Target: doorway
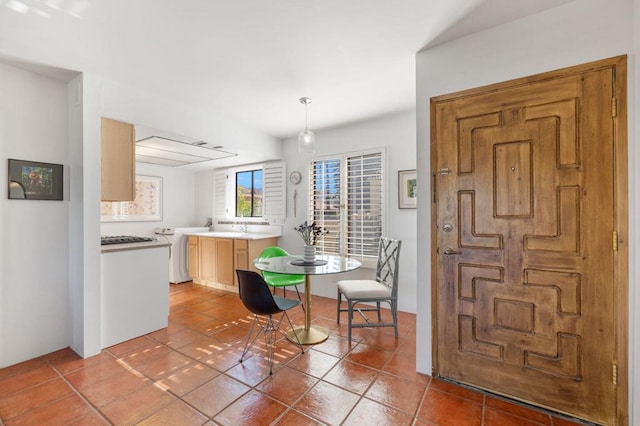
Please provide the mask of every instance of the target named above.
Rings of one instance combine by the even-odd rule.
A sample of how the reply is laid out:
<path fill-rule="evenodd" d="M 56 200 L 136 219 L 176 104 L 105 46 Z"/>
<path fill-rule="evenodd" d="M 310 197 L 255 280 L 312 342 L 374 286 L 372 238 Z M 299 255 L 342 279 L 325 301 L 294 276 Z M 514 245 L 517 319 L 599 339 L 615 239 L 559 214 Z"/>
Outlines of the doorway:
<path fill-rule="evenodd" d="M 432 234 L 434 311 L 434 373 L 439 376 L 597 423 L 614 424 L 627 419 L 627 245 L 626 56 L 614 58 L 452 94 L 431 99 Z"/>

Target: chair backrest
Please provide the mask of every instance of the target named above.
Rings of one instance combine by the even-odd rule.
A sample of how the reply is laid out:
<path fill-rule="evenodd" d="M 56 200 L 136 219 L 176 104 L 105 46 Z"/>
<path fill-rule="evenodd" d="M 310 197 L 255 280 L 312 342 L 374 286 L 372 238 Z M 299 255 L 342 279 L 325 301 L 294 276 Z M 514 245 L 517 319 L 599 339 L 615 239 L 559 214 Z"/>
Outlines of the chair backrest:
<path fill-rule="evenodd" d="M 377 281 L 391 289 L 393 298 L 397 297 L 400 250 L 402 242 L 399 240 L 383 237 L 381 237 L 379 241 L 377 265 L 376 270 L 376 281 Z"/>
<path fill-rule="evenodd" d="M 278 313 L 282 311 L 276 303 L 266 283 L 261 275 L 253 271 L 236 269 L 238 279 L 239 289 L 239 296 L 245 307 L 254 314 L 263 315 L 269 315 Z"/>
<path fill-rule="evenodd" d="M 289 253 L 280 247 L 276 246 L 272 246 L 265 248 L 258 257 L 258 260 L 263 259 L 278 257 L 289 256 Z"/>

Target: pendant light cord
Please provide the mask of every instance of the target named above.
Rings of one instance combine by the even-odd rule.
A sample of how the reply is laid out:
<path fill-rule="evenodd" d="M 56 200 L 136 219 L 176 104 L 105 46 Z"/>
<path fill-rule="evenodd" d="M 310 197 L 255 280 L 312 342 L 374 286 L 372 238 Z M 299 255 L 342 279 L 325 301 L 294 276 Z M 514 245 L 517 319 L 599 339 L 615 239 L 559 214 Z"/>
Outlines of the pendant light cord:
<path fill-rule="evenodd" d="M 308 130 L 308 124 L 307 126 L 308 120 L 308 113 L 307 109 L 308 105 L 306 101 L 305 104 L 305 132 L 309 131 Z"/>

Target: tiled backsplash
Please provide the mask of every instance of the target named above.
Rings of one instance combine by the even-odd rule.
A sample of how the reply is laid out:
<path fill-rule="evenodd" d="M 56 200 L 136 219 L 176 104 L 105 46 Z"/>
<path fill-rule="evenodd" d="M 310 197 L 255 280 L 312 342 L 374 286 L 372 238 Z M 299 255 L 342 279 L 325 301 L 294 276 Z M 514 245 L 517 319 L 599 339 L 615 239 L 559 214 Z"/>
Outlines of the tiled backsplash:
<path fill-rule="evenodd" d="M 214 224 L 211 228 L 212 231 L 243 232 L 261 233 L 276 234 L 281 235 L 282 231 L 282 225 L 273 225 L 266 221 L 256 221 L 244 219 L 225 219 L 223 220 L 215 220 Z"/>

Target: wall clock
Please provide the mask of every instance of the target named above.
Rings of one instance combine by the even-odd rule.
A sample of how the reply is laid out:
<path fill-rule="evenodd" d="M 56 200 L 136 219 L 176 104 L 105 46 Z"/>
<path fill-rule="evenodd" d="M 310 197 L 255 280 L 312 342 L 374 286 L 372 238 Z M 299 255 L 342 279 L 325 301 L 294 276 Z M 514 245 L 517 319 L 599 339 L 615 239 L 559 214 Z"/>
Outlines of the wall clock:
<path fill-rule="evenodd" d="M 301 180 L 301 173 L 298 171 L 292 171 L 289 177 L 290 182 L 295 185 L 299 184 Z"/>

